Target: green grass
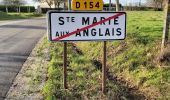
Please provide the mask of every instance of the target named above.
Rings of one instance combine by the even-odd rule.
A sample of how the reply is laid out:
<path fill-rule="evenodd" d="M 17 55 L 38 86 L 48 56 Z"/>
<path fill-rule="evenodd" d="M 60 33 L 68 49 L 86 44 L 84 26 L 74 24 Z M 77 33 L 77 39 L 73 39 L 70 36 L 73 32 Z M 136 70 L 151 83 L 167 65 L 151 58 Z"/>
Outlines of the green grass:
<path fill-rule="evenodd" d="M 127 99 L 129 100 L 134 98 L 142 99 L 143 95 L 147 99 L 170 99 L 170 66 L 168 63 L 163 65 L 167 68 L 160 68 L 160 63 L 156 60 L 159 56 L 163 25 L 163 12 L 144 11 L 142 12 L 127 12 L 128 21 L 127 22 L 127 39 L 123 41 L 116 41 L 107 43 L 107 62 L 108 70 L 111 75 L 116 76 L 121 79 L 126 81 L 131 87 L 135 86 L 139 88 L 139 91 L 133 91 L 123 82 L 118 82 L 111 80 L 107 80 L 107 92 L 105 96 L 101 92 L 101 73 L 100 69 L 92 63 L 96 60 L 101 62 L 102 58 L 102 50 L 103 42 L 76 42 L 77 47 L 83 52 L 83 54 L 79 54 L 73 50 L 72 46 L 73 45 L 69 44 L 68 49 L 68 59 L 69 63 L 68 72 L 68 81 L 69 89 L 64 91 L 62 81 L 63 77 L 62 72 L 62 65 L 63 43 L 51 43 L 45 42 L 45 48 L 49 48 L 50 52 L 51 60 L 49 64 L 48 75 L 48 79 L 44 88 L 42 92 L 47 100 L 64 99 L 86 99 L 86 98 L 94 100 L 101 99 Z"/>
<path fill-rule="evenodd" d="M 80 54 L 76 52 L 76 51 L 71 48 L 73 48 L 72 44 L 69 44 L 68 49 L 68 61 L 70 62 L 68 68 L 68 83 L 69 89 L 67 90 L 63 89 L 63 81 L 62 83 L 63 77 L 63 67 L 62 60 L 63 48 L 59 48 L 63 46 L 63 44 L 61 43 L 53 43 L 46 46 L 51 48 L 50 49 L 50 54 L 52 58 L 49 64 L 48 73 L 48 79 L 44 88 L 42 92 L 47 100 L 64 99 L 72 99 L 70 100 L 79 99 L 86 99 L 84 98 L 93 99 L 118 99 L 118 97 L 123 98 L 135 97 L 136 96 L 128 92 L 127 87 L 119 84 L 113 81 L 111 81 L 107 80 L 107 87 L 108 93 L 107 91 L 107 96 L 103 95 L 101 91 L 101 70 L 94 65 L 93 61 L 94 60 L 88 57 L 90 56 Z"/>
<path fill-rule="evenodd" d="M 2 12 L 0 12 L 0 21 L 7 20 L 11 20 L 22 19 L 26 19 L 35 17 L 39 17 L 43 15 L 32 13 L 7 13 L 9 14 Z"/>

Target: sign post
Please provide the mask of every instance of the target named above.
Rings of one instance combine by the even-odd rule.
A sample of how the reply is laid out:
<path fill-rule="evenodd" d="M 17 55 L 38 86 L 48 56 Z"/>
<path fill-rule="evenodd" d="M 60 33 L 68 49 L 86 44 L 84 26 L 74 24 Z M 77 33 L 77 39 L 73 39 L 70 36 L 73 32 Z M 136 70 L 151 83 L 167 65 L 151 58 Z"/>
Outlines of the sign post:
<path fill-rule="evenodd" d="M 64 75 L 63 80 L 64 89 L 68 89 L 67 82 L 67 42 L 64 42 L 64 50 L 63 54 L 64 52 L 63 60 L 64 64 L 63 65 L 63 75 L 64 73 L 63 77 Z"/>
<path fill-rule="evenodd" d="M 102 92 L 105 93 L 106 81 L 106 51 L 107 45 L 106 47 L 107 42 L 105 41 L 118 40 L 124 40 L 126 37 L 126 13 L 124 12 L 110 12 L 112 11 L 107 12 L 103 12 L 85 11 L 87 12 L 81 11 L 75 11 L 77 12 L 69 11 L 59 11 L 61 12 L 55 11 L 50 11 L 47 13 L 48 19 L 48 37 L 50 41 L 57 42 L 64 42 L 64 54 L 63 58 L 64 64 L 63 63 L 64 75 L 64 80 L 63 78 L 64 88 L 66 89 L 68 88 L 67 83 L 67 42 L 70 41 L 104 41 L 103 48 L 103 57 L 102 78 Z M 83 4 L 81 4 L 83 0 L 73 0 L 73 2 L 72 6 L 73 10 L 83 10 L 81 9 L 88 10 L 100 10 L 102 5 L 101 4 L 100 0 L 95 0 L 93 1 L 89 0 L 85 0 L 84 3 L 87 7 L 83 8 L 81 8 Z M 77 7 L 76 3 L 77 4 L 79 4 L 80 2 L 80 7 L 76 8 L 73 7 L 73 6 Z"/>
<path fill-rule="evenodd" d="M 105 94 L 105 92 L 106 90 L 105 91 L 106 85 L 106 65 L 107 67 L 106 62 L 106 51 L 107 45 L 106 47 L 107 43 L 106 41 L 102 42 L 104 43 L 103 48 L 103 60 L 102 73 L 102 93 Z"/>
<path fill-rule="evenodd" d="M 63 83 L 64 89 L 68 89 L 67 82 L 67 42 L 64 42 L 64 49 L 63 47 L 64 51 L 63 54 L 64 52 L 63 57 Z M 72 10 L 71 9 L 71 2 L 72 1 L 68 0 L 68 11 Z"/>
<path fill-rule="evenodd" d="M 109 0 L 109 11 L 111 11 L 112 7 L 111 0 Z"/>

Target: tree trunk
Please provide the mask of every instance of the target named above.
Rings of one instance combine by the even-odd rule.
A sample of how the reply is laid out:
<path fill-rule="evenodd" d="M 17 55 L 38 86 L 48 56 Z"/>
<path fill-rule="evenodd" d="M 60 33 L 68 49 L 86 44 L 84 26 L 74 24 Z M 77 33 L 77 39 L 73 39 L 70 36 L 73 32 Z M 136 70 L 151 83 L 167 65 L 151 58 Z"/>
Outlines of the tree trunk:
<path fill-rule="evenodd" d="M 46 2 L 51 9 L 52 4 L 51 3 L 51 2 L 46 1 Z"/>
<path fill-rule="evenodd" d="M 161 7 L 162 10 L 163 8 L 163 0 L 162 0 L 160 5 Z"/>
<path fill-rule="evenodd" d="M 41 14 L 41 7 L 39 5 L 37 9 L 38 14 Z"/>
<path fill-rule="evenodd" d="M 116 11 L 120 11 L 119 0 L 116 0 Z"/>
<path fill-rule="evenodd" d="M 59 1 L 57 5 L 59 9 L 60 6 L 60 2 Z"/>
<path fill-rule="evenodd" d="M 141 0 L 139 2 L 139 7 L 141 7 Z"/>
<path fill-rule="evenodd" d="M 166 46 L 167 46 L 169 33 L 169 26 L 170 16 L 169 12 L 170 12 L 169 6 L 170 4 L 169 0 L 167 0 L 166 6 L 165 9 L 165 13 L 164 26 L 163 34 L 162 38 L 162 42 L 161 51 L 163 51 Z"/>
<path fill-rule="evenodd" d="M 54 3 L 54 8 L 57 8 L 57 4 L 59 3 L 55 2 Z"/>
<path fill-rule="evenodd" d="M 65 11 L 66 5 L 64 1 L 64 6 L 63 8 Z"/>
<path fill-rule="evenodd" d="M 18 14 L 19 10 L 17 6 L 16 7 L 17 12 Z"/>
<path fill-rule="evenodd" d="M 8 5 L 6 5 L 6 13 L 8 13 Z"/>
<path fill-rule="evenodd" d="M 20 4 L 18 8 L 19 10 L 18 9 L 19 13 L 21 12 L 20 9 Z"/>
<path fill-rule="evenodd" d="M 28 12 L 30 13 L 30 5 L 29 8 Z"/>

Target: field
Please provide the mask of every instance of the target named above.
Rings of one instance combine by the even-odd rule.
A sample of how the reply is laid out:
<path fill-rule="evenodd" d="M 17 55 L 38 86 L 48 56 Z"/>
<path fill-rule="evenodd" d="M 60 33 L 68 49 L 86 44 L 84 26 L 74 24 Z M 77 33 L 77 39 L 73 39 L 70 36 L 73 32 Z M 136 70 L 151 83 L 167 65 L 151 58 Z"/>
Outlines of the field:
<path fill-rule="evenodd" d="M 160 52 L 161 41 L 163 28 L 163 12 L 146 11 L 140 12 L 127 12 L 128 21 L 127 22 L 127 39 L 123 41 L 119 41 L 107 42 L 107 68 L 108 66 L 107 75 L 107 92 L 104 96 L 101 91 L 101 82 L 102 52 L 103 42 L 81 42 L 69 43 L 68 48 L 68 83 L 69 89 L 65 90 L 63 88 L 63 74 L 62 76 L 63 67 L 62 69 L 63 63 L 62 59 L 63 57 L 63 43 L 51 43 L 46 40 L 44 42 L 37 52 L 41 56 L 45 54 L 42 52 L 45 48 L 49 48 L 50 58 L 51 59 L 48 66 L 48 76 L 47 81 L 42 91 L 43 94 L 47 100 L 64 99 L 83 99 L 96 100 L 100 99 L 105 100 L 111 99 L 116 100 L 129 100 L 160 99 L 170 99 L 170 60 L 169 62 L 170 54 L 170 48 L 167 48 L 164 54 L 161 55 Z"/>
<path fill-rule="evenodd" d="M 3 12 L 0 12 L 0 21 L 7 20 L 11 20 L 22 19 L 26 19 L 35 17 L 39 17 L 42 15 L 31 13 L 9 13 L 7 14 Z"/>

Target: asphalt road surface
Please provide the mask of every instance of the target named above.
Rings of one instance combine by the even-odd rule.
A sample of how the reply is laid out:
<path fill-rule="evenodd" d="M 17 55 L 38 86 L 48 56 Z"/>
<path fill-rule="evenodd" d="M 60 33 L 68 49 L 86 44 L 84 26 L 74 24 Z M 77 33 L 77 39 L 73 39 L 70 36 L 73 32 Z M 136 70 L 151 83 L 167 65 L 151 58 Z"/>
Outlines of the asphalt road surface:
<path fill-rule="evenodd" d="M 37 18 L 33 19 L 24 20 L 14 21 L 5 22 L 5 23 L 0 22 L 0 100 L 4 100 L 6 95 L 6 94 L 10 88 L 11 84 L 12 86 L 13 81 L 18 73 L 22 67 L 22 66 L 31 52 L 34 47 L 39 40 L 46 32 L 46 23 L 45 18 Z"/>

